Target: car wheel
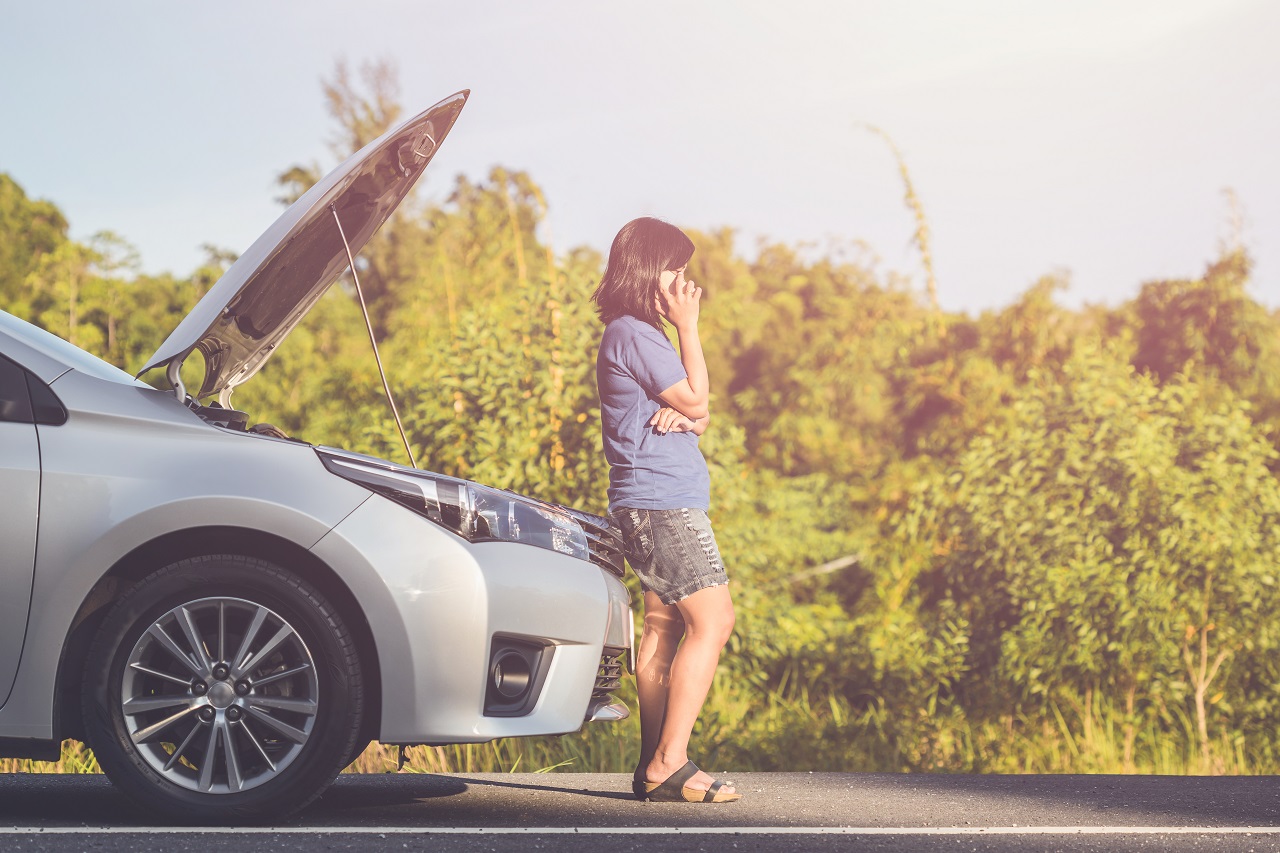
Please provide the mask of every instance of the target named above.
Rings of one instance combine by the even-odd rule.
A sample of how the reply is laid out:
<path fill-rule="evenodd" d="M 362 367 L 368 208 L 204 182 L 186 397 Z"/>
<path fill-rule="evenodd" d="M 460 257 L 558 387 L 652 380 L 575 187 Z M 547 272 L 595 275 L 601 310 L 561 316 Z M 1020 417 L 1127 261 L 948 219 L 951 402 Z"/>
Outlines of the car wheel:
<path fill-rule="evenodd" d="M 126 593 L 105 618 L 90 652 L 84 680 L 83 707 L 88 742 L 106 774 L 131 797 L 164 819 L 211 820 L 277 818 L 306 806 L 339 774 L 360 733 L 364 705 L 360 664 L 355 644 L 336 609 L 312 585 L 277 565 L 244 556 L 220 555 L 186 559 L 156 571 Z"/>

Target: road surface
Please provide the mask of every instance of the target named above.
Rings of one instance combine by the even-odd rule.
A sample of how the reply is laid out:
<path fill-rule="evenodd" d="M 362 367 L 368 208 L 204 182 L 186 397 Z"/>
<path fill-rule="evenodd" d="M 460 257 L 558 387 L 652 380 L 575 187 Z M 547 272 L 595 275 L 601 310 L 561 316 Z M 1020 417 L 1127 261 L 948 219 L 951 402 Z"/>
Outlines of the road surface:
<path fill-rule="evenodd" d="M 1280 777 L 988 776 L 850 773 L 729 773 L 745 796 L 739 803 L 717 805 L 636 803 L 629 795 L 629 778 L 620 774 L 554 774 L 342 776 L 312 807 L 274 827 L 172 827 L 160 816 L 135 807 L 101 776 L 0 775 L 0 851 L 20 853 L 47 851 L 360 851 L 593 851 L 829 851 L 864 850 L 1091 851 L 1280 851 Z"/>

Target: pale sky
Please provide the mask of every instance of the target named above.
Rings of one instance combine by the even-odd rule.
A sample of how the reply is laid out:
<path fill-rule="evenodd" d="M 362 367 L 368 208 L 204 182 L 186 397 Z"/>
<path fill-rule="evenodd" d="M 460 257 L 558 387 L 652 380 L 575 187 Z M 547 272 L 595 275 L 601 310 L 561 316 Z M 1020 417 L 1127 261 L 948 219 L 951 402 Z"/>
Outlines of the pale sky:
<path fill-rule="evenodd" d="M 1191 0 L 736 2 L 404 2 L 305 0 L 200 2 L 0 2 L 0 164 L 30 195 L 57 203 L 78 239 L 109 228 L 139 248 L 145 270 L 190 274 L 208 242 L 240 253 L 279 215 L 275 175 L 296 162 L 336 163 L 326 145 L 333 131 L 320 90 L 338 60 L 390 59 L 399 67 L 406 116 L 466 87 L 473 97 L 422 183 L 426 197 L 444 198 L 458 172 L 479 181 L 494 164 L 530 172 L 550 201 L 550 235 L 559 250 L 586 243 L 604 252 L 618 226 L 646 213 L 695 228 L 735 227 L 743 253 L 751 254 L 758 236 L 818 247 L 863 245 L 880 268 L 924 283 L 896 165 L 884 142 L 859 127 L 871 123 L 891 134 L 906 160 L 932 230 L 936 275 L 944 307 L 973 311 L 1006 305 L 1046 272 L 1068 273 L 1067 305 L 1130 299 L 1146 279 L 1198 276 L 1229 232 L 1228 186 L 1244 206 L 1245 242 L 1257 262 L 1252 295 L 1275 308 L 1280 300 L 1280 4 L 1263 0 Z"/>

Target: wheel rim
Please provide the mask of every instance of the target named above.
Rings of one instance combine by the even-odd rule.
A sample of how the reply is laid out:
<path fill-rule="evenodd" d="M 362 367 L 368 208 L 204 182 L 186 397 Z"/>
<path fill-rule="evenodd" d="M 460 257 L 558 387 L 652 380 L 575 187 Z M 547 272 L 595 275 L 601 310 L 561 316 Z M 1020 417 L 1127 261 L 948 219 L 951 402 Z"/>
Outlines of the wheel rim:
<path fill-rule="evenodd" d="M 230 794 L 256 787 L 277 777 L 302 753 L 312 735 L 319 705 L 318 674 L 311 654 L 299 633 L 279 614 L 255 602 L 229 597 L 210 597 L 187 602 L 165 613 L 144 631 L 131 652 L 122 676 L 121 705 L 126 729 L 136 751 L 154 771 L 178 786 L 203 793 Z"/>

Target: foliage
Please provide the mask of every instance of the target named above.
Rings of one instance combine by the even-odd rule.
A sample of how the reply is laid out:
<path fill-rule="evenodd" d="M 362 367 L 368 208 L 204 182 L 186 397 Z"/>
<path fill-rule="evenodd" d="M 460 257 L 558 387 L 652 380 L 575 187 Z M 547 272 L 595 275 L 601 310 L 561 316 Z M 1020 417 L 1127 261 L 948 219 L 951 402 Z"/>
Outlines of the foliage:
<path fill-rule="evenodd" d="M 1219 678 L 1248 677 L 1249 662 L 1235 660 L 1248 647 L 1260 657 L 1274 655 L 1277 638 L 1269 617 L 1280 600 L 1276 568 L 1280 554 L 1280 490 L 1267 468 L 1276 455 L 1238 404 L 1209 402 L 1200 388 L 1183 377 L 1160 387 L 1105 351 L 1088 347 L 1069 360 L 1061 377 L 1045 382 L 1034 372 L 1013 403 L 1013 421 L 976 438 L 952 470 L 921 485 L 909 508 L 893 525 L 895 532 L 931 543 L 919 580 L 919 594 L 928 609 L 963 614 L 968 630 L 970 682 L 955 697 L 971 720 L 1083 702 L 1102 694 L 1125 708 L 1127 751 L 1141 719 L 1192 702 L 1199 739 L 1208 761 L 1208 691 L 1221 700 Z"/>
<path fill-rule="evenodd" d="M 1210 265 L 1201 279 L 1150 282 L 1130 305 L 1135 338 L 1134 366 L 1163 381 L 1178 374 L 1189 375 L 1204 385 L 1247 400 L 1253 405 L 1254 417 L 1275 441 L 1280 439 L 1280 327 L 1275 316 L 1249 297 L 1246 289 L 1251 264 L 1242 249 L 1232 249 Z"/>
<path fill-rule="evenodd" d="M 27 276 L 40 257 L 50 254 L 67 242 L 67 223 L 61 212 L 50 202 L 29 200 L 20 186 L 8 174 L 0 174 L 0 299 L 11 304 L 16 298 Z"/>

